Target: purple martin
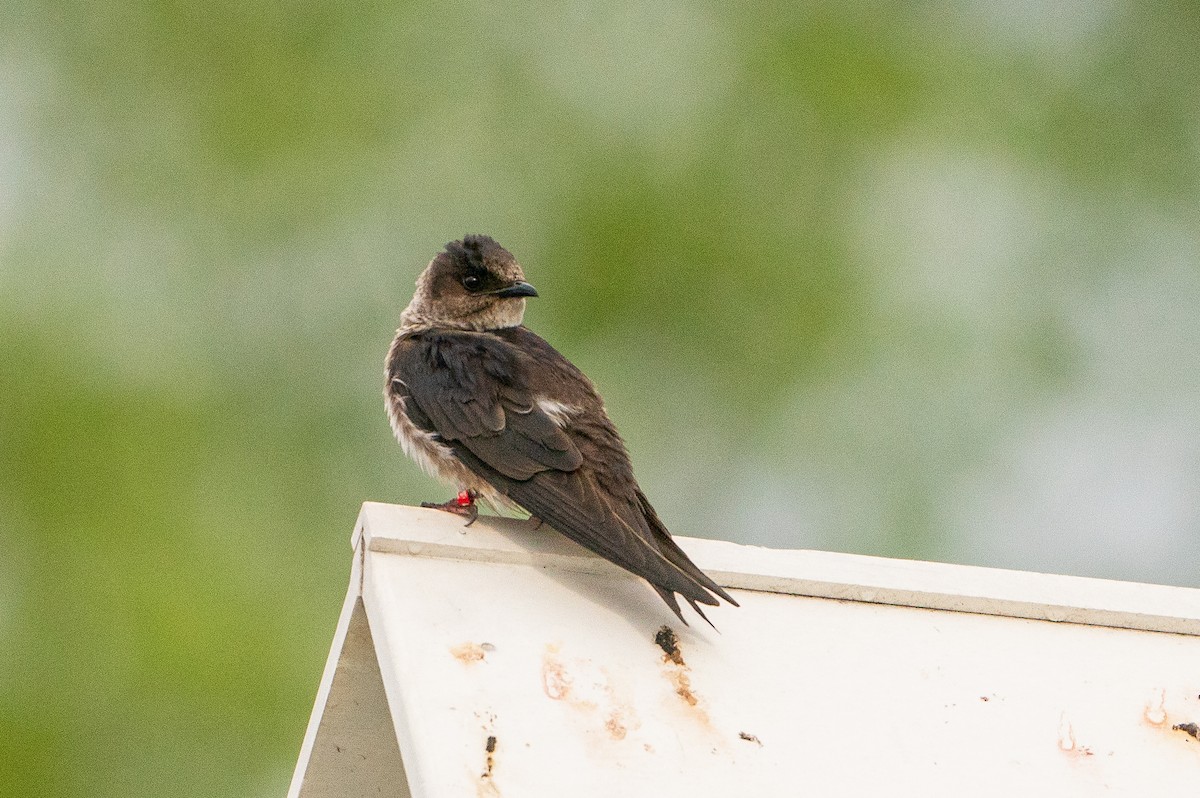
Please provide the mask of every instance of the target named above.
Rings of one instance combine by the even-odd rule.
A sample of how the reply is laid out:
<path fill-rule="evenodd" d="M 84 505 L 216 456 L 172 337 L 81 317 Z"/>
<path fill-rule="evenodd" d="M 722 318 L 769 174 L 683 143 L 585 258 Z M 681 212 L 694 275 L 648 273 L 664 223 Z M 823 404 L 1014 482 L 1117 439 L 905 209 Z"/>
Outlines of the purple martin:
<path fill-rule="evenodd" d="M 384 395 L 391 428 L 406 454 L 431 475 L 460 489 L 458 497 L 442 504 L 425 504 L 475 519 L 477 498 L 497 508 L 520 508 L 595 553 L 647 581 L 685 625 L 676 593 L 704 617 L 698 604 L 718 605 L 718 597 L 737 607 L 737 602 L 693 563 L 675 541 L 638 485 L 624 444 L 591 381 L 551 345 L 522 325 L 526 299 L 538 295 L 513 256 L 489 236 L 471 235 L 448 244 L 421 273 L 386 358 Z"/>

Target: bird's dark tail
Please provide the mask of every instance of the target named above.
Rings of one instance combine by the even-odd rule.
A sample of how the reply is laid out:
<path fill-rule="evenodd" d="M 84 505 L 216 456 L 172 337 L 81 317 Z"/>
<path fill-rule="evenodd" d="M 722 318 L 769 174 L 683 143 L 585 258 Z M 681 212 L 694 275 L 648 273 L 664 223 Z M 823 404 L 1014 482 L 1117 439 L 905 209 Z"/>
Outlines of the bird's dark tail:
<path fill-rule="evenodd" d="M 652 586 L 685 627 L 690 625 L 682 613 L 675 593 L 668 589 L 653 585 Z M 715 630 L 718 629 L 706 615 L 700 607 L 696 600 L 685 597 L 693 610 Z M 734 605 L 737 606 L 735 601 Z"/>
<path fill-rule="evenodd" d="M 706 622 L 713 625 L 700 608 L 697 602 L 716 606 L 718 602 L 710 593 L 714 594 L 734 606 L 739 606 L 737 601 L 695 565 L 674 540 L 643 493 L 639 489 L 636 493 L 640 509 L 654 537 L 654 541 L 660 553 L 677 569 L 701 590 L 696 591 L 702 595 L 684 595 L 685 599 Z M 673 591 L 655 585 L 655 589 L 682 622 L 686 624 Z"/>

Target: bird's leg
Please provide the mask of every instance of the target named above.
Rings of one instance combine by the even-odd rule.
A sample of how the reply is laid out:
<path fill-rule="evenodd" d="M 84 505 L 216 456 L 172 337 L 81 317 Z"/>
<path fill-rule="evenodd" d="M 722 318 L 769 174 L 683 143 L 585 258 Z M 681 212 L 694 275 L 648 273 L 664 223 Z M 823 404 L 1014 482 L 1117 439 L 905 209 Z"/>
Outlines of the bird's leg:
<path fill-rule="evenodd" d="M 544 522 L 541 518 L 535 515 L 531 515 L 528 520 L 533 524 L 532 529 L 534 531 L 540 529 Z"/>
<path fill-rule="evenodd" d="M 478 508 L 475 501 L 479 494 L 474 490 L 465 489 L 460 491 L 455 498 L 443 503 L 422 502 L 421 507 L 436 509 L 456 514 L 468 518 L 468 522 L 464 525 L 470 527 L 478 518 Z"/>

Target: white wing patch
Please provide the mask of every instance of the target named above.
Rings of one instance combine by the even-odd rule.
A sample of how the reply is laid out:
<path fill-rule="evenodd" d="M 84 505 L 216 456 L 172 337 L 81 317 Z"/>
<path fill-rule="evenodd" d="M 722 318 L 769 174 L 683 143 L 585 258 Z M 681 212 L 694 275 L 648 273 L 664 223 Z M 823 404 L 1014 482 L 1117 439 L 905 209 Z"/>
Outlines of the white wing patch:
<path fill-rule="evenodd" d="M 578 408 L 555 400 L 543 398 L 536 399 L 537 407 L 545 414 L 560 428 L 564 428 L 571 416 L 578 412 Z"/>

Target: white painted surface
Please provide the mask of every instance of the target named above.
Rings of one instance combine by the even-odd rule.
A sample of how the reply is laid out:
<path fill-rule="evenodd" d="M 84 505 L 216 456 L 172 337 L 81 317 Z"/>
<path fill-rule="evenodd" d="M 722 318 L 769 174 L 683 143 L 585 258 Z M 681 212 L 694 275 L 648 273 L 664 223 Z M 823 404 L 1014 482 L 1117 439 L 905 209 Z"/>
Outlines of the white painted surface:
<path fill-rule="evenodd" d="M 356 551 L 351 570 L 351 579 L 313 711 L 288 794 L 289 798 L 333 798 L 337 796 L 390 796 L 410 798 L 407 782 L 360 590 L 362 558 Z"/>
<path fill-rule="evenodd" d="M 743 604 L 710 611 L 720 634 L 698 621 L 684 629 L 643 582 L 588 554 L 546 528 L 534 532 L 527 522 L 485 518 L 464 531 L 461 520 L 442 512 L 366 503 L 354 541 L 362 563 L 362 595 L 413 797 L 649 794 L 698 796 L 1037 795 L 1071 796 L 1192 794 L 1200 774 L 1200 742 L 1172 726 L 1200 720 L 1200 591 L 814 552 L 776 552 L 719 542 L 681 539 L 681 545 Z M 682 664 L 671 662 L 653 639 L 663 624 L 677 632 Z"/>

